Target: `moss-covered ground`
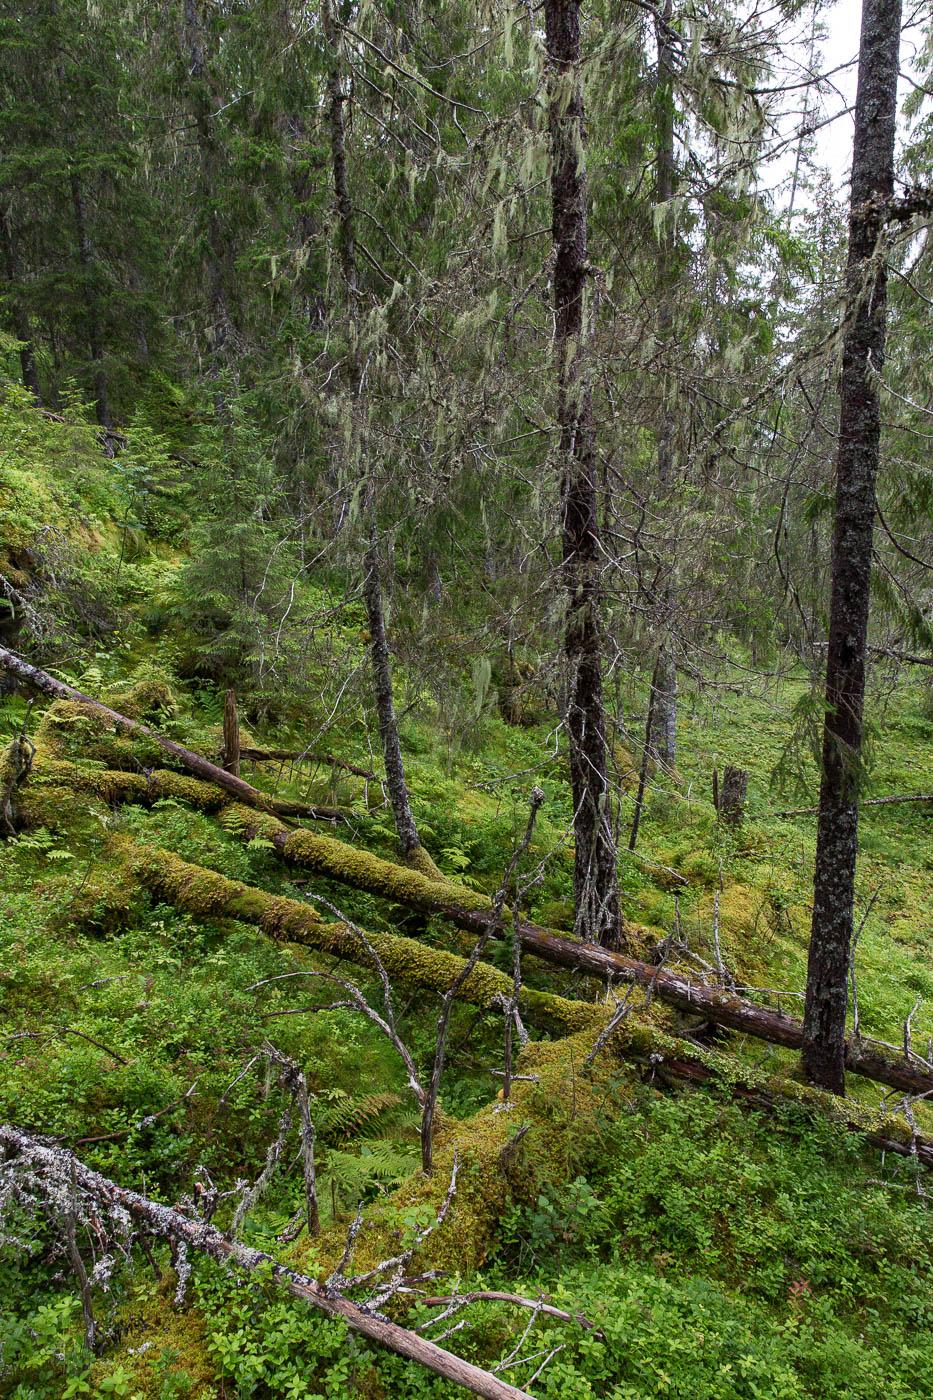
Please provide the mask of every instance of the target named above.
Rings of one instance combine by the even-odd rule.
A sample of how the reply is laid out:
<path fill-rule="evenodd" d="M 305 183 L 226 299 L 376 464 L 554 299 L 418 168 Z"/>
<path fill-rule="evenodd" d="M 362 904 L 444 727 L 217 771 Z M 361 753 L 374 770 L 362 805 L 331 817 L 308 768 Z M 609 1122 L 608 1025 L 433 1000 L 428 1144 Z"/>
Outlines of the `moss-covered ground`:
<path fill-rule="evenodd" d="M 457 1284 L 537 1292 L 590 1317 L 599 1333 L 539 1321 L 505 1374 L 521 1386 L 557 1347 L 534 1392 L 552 1397 L 919 1397 L 933 1393 L 933 1256 L 927 1204 L 910 1162 L 884 1160 L 857 1136 L 792 1109 L 762 1116 L 713 1089 L 669 1090 L 609 1054 L 585 1074 L 585 1031 L 561 1046 L 535 1027 L 512 1110 L 495 1112 L 503 1026 L 496 1010 L 463 1004 L 453 1014 L 438 1141 L 439 1177 L 459 1141 L 467 1164 L 449 1217 L 435 1241 L 441 1293 Z M 329 997 L 290 972 L 337 971 L 380 1000 L 373 974 L 331 953 L 270 939 L 253 922 L 181 910 L 138 882 L 126 851 L 142 844 L 316 909 L 323 924 L 340 919 L 462 954 L 472 941 L 438 921 L 283 863 L 265 837 L 246 842 L 181 783 L 146 805 L 113 806 L 94 775 L 119 766 L 140 774 L 156 756 L 90 722 L 78 709 L 39 705 L 28 720 L 40 751 L 22 799 L 27 825 L 0 845 L 0 1119 L 56 1137 L 105 1174 L 169 1201 L 190 1190 L 199 1164 L 222 1191 L 258 1175 L 285 1101 L 261 1065 L 237 1078 L 264 1037 L 303 1065 L 315 1098 L 323 1241 L 276 1244 L 301 1202 L 300 1166 L 292 1153 L 247 1221 L 247 1239 L 315 1266 L 336 1246 L 359 1201 L 367 1202 L 375 1241 L 393 1245 L 431 1217 L 434 1197 L 418 1179 L 417 1111 L 396 1052 L 368 1021 L 349 1010 L 307 1011 Z M 697 956 L 714 963 L 714 910 L 723 962 L 747 986 L 772 989 L 795 1011 L 805 974 L 815 818 L 778 814 L 816 800 L 804 677 L 763 678 L 740 655 L 712 689 L 682 692 L 677 775 L 652 774 L 636 855 L 620 856 L 625 910 L 646 950 L 676 925 Z M 0 1261 L 0 1394 L 27 1400 L 61 1397 L 442 1397 L 450 1388 L 262 1287 L 248 1287 L 211 1264 L 196 1264 L 187 1308 L 176 1309 L 165 1259 L 160 1280 L 140 1261 L 95 1302 L 105 1340 L 98 1358 L 87 1353 L 68 1272 L 40 1221 Z M 75 548 L 101 616 L 122 619 L 64 669 L 83 688 L 209 755 L 218 753 L 223 688 L 180 677 L 181 640 L 165 620 L 182 555 L 143 530 L 130 551 L 118 526 L 127 483 L 94 474 L 75 535 L 68 454 L 93 455 L 80 422 L 39 426 L 17 405 L 5 409 L 19 445 L 18 465 L 0 464 L 7 514 L 0 571 L 26 587 L 35 534 L 50 509 Z M 546 792 L 529 861 L 545 862 L 526 902 L 530 917 L 559 928 L 570 921 L 569 790 L 550 715 L 524 728 L 505 723 L 490 688 L 470 723 L 407 695 L 402 732 L 416 816 L 427 848 L 447 877 L 490 895 L 523 828 L 533 781 Z M 933 1034 L 933 830 L 929 805 L 865 808 L 859 881 L 858 999 L 862 1031 L 899 1045 L 908 1014 L 918 1048 Z M 871 692 L 873 793 L 927 789 L 933 718 L 923 690 L 878 678 Z M 391 817 L 376 786 L 326 763 L 246 765 L 249 780 L 279 794 L 340 803 L 354 813 L 340 838 L 392 859 Z M 450 1345 L 487 1366 L 512 1352 L 528 1315 L 480 1304 Z M 250 733 L 268 747 L 301 748 L 328 717 L 323 697 L 251 722 Z M 398 1028 L 422 1070 L 430 1063 L 438 1002 L 433 993 L 398 987 Z M 711 803 L 711 771 L 732 762 L 750 770 L 747 819 L 734 834 L 720 828 Z M 371 728 L 358 708 L 327 732 L 320 749 L 369 766 Z M 766 1072 L 793 1072 L 792 1055 L 733 1036 L 723 1047 Z M 529 961 L 529 986 L 591 999 L 600 989 Z M 351 609 L 335 622 L 335 651 L 358 660 L 366 652 L 362 621 Z M 645 692 L 635 683 L 624 699 L 627 751 L 638 753 Z M 24 697 L 0 696 L 0 736 L 5 744 L 24 720 Z M 851 1094 L 874 1107 L 882 1091 L 852 1078 Z M 496 946 L 489 959 L 508 972 L 508 945 Z M 619 814 L 626 829 L 635 799 L 628 789 Z M 933 1112 L 918 1105 L 917 1120 L 930 1130 Z M 676 1025 L 655 1005 L 654 1024 Z"/>

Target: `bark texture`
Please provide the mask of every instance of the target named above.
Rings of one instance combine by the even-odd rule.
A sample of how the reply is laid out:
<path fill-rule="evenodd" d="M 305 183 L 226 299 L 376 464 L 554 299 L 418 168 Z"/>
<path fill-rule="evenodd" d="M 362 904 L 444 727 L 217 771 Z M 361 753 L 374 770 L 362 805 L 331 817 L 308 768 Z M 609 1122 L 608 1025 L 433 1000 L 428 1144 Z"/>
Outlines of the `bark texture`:
<path fill-rule="evenodd" d="M 720 821 L 729 826 L 738 827 L 743 823 L 749 771 L 731 766 L 725 766 L 721 787 L 717 787 L 716 807 Z"/>
<path fill-rule="evenodd" d="M 239 777 L 241 766 L 241 753 L 239 724 L 236 694 L 233 689 L 228 689 L 225 698 L 223 722 L 223 767 L 225 771 Z"/>
<path fill-rule="evenodd" d="M 879 376 L 883 367 L 886 329 L 886 276 L 883 258 L 876 256 L 893 185 L 901 0 L 864 0 L 855 117 L 847 269 L 848 323 L 844 338 L 825 698 L 826 702 L 814 886 L 814 898 L 804 1025 L 803 1066 L 810 1081 L 836 1093 L 844 1092 L 844 1040 L 853 919 L 869 597 L 880 436 Z"/>
<path fill-rule="evenodd" d="M 365 460 L 365 436 L 363 432 L 362 469 L 366 474 L 365 511 L 369 536 L 363 563 L 363 595 L 369 629 L 374 691 L 388 791 L 400 849 L 405 859 L 427 874 L 441 875 L 421 844 L 409 798 L 394 702 L 390 654 L 387 636 L 378 543 L 376 489 L 370 464 Z M 345 97 L 340 69 L 337 28 L 330 0 L 325 0 L 322 10 L 323 29 L 329 52 L 327 85 L 332 177 L 337 224 L 337 243 L 348 300 L 351 306 L 357 293 L 356 238 L 353 206 L 349 190 L 346 151 Z M 353 379 L 359 384 L 359 366 L 354 364 Z"/>
<path fill-rule="evenodd" d="M 364 560 L 364 580 L 363 591 L 369 629 L 374 690 L 386 775 L 386 785 L 391 803 L 400 850 L 405 859 L 418 866 L 424 854 L 410 803 L 394 705 L 390 655 L 386 630 L 375 521 L 371 521 L 369 546 Z"/>
<path fill-rule="evenodd" d="M 14 333 L 20 344 L 19 354 L 23 383 L 32 393 L 38 402 L 42 402 L 41 388 L 35 361 L 29 317 L 18 291 L 21 273 L 15 237 L 9 211 L 5 209 L 0 216 L 0 237 L 3 247 L 5 276 L 10 289 L 10 314 Z"/>
<path fill-rule="evenodd" d="M 215 189 L 219 175 L 219 156 L 213 128 L 213 103 L 200 0 L 184 0 L 184 35 L 187 52 L 190 103 L 194 124 L 202 192 L 202 206 L 208 210 L 203 233 L 203 266 L 207 287 L 210 322 L 207 331 L 207 343 L 212 377 L 218 377 L 233 327 L 227 292 L 226 239 L 219 212 Z M 214 399 L 219 410 L 225 412 L 227 407 L 220 391 Z"/>
<path fill-rule="evenodd" d="M 617 857 L 609 780 L 601 665 L 601 583 L 595 439 L 586 361 L 591 332 L 589 321 L 584 103 L 580 71 L 580 0 L 545 0 L 545 21 L 551 161 L 552 228 L 554 256 L 554 338 L 562 504 L 562 577 L 567 607 L 564 646 L 568 675 L 567 723 L 574 816 L 575 862 L 574 887 L 576 933 L 610 948 L 620 944 L 622 931 L 618 892 Z"/>
<path fill-rule="evenodd" d="M 95 283 L 96 271 L 96 257 L 89 229 L 83 187 L 77 170 L 72 168 L 70 175 L 70 189 L 79 261 L 82 273 L 82 292 L 85 309 L 88 345 L 92 364 L 96 414 L 99 424 L 106 430 L 112 426 L 99 306 Z"/>

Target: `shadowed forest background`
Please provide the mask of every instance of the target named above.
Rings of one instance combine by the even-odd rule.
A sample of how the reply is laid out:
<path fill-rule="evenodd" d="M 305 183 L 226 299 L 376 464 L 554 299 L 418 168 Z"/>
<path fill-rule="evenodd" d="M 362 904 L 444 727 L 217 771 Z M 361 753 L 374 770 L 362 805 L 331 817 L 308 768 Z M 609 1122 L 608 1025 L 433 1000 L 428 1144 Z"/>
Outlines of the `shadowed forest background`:
<path fill-rule="evenodd" d="M 931 591 L 933 23 L 928 4 L 865 0 L 848 66 L 826 68 L 822 1 L 672 0 L 417 3 L 29 0 L 0 12 L 0 1394 L 17 1400 L 504 1396 L 909 1400 L 932 1393 L 930 1171 L 933 1161 L 933 631 Z M 827 133 L 846 111 L 854 133 L 843 186 L 826 169 Z"/>

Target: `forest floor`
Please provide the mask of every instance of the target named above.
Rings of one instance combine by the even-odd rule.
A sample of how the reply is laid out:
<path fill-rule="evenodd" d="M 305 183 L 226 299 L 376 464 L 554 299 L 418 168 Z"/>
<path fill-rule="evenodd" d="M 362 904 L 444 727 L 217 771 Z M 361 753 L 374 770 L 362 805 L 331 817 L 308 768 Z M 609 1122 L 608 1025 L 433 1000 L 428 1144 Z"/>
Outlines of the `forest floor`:
<path fill-rule="evenodd" d="M 885 1158 L 861 1137 L 790 1106 L 769 1115 L 732 1100 L 727 1086 L 672 1089 L 620 1058 L 607 1067 L 595 1108 L 574 1076 L 568 1097 L 523 1084 L 511 1113 L 492 1114 L 502 1050 L 502 1015 L 466 1004 L 455 1008 L 442 1091 L 441 1143 L 475 1130 L 499 1161 L 515 1136 L 518 1167 L 483 1216 L 484 1185 L 466 1170 L 438 1249 L 448 1275 L 438 1285 L 538 1293 L 593 1320 L 598 1332 L 541 1319 L 503 1375 L 522 1387 L 556 1347 L 533 1392 L 548 1397 L 924 1397 L 933 1374 L 933 1251 L 925 1187 L 911 1160 Z M 322 897 L 369 931 L 399 933 L 463 953 L 472 939 L 383 899 L 282 865 L 269 840 L 250 840 L 177 798 L 117 807 L 88 793 L 67 802 L 42 765 L 63 756 L 94 773 L 116 766 L 114 747 L 139 768 L 152 760 L 64 707 L 49 715 L 43 702 L 28 717 L 40 751 L 23 795 L 31 820 L 0 846 L 0 1120 L 57 1137 L 108 1177 L 168 1201 L 189 1190 L 199 1163 L 223 1191 L 258 1174 L 283 1110 L 276 1084 L 256 1070 L 235 1081 L 264 1037 L 304 1065 L 314 1097 L 324 1242 L 275 1243 L 301 1201 L 301 1166 L 289 1156 L 247 1218 L 245 1239 L 315 1269 L 363 1201 L 379 1208 L 381 1223 L 402 1238 L 431 1216 L 410 1183 L 419 1176 L 417 1113 L 397 1053 L 369 1022 L 347 1009 L 290 1015 L 315 1000 L 291 980 L 257 989 L 255 984 L 296 971 L 335 971 L 376 996 L 375 978 L 327 955 L 273 941 L 252 923 L 190 914 L 142 890 L 124 859 L 128 842 L 164 849 L 210 871 L 312 904 Z M 623 902 L 645 955 L 678 924 L 690 949 L 798 1013 L 805 974 L 815 817 L 779 813 L 815 801 L 805 677 L 762 680 L 738 656 L 715 687 L 681 694 L 677 774 L 652 774 L 636 855 L 621 854 Z M 171 1272 L 123 1271 L 96 1301 L 105 1344 L 96 1358 L 83 1347 L 80 1303 L 40 1227 L 0 1256 L 0 1394 L 27 1400 L 57 1397 L 439 1397 L 456 1393 L 445 1382 L 369 1345 L 264 1286 L 249 1287 L 211 1262 L 195 1262 L 186 1306 L 174 1308 Z M 533 783 L 545 793 L 529 861 L 543 863 L 524 910 L 542 925 L 569 928 L 572 869 L 565 762 L 554 754 L 554 716 L 521 728 L 504 722 L 491 688 L 458 732 L 400 676 L 402 737 L 416 818 L 429 853 L 449 878 L 492 896 L 524 827 Z M 933 1026 L 933 831 L 928 805 L 864 808 L 859 875 L 858 1003 L 862 1032 L 900 1045 L 908 1016 L 914 1044 L 925 1051 Z M 105 702 L 129 707 L 186 746 L 217 756 L 224 691 L 178 679 L 173 643 L 156 628 L 87 658 L 69 677 Z M 339 837 L 392 860 L 394 831 L 379 786 L 330 764 L 246 764 L 243 776 L 276 794 L 345 805 L 354 815 Z M 918 688 L 886 689 L 881 676 L 871 696 L 873 794 L 923 791 L 933 735 L 929 704 Z M 510 1354 L 528 1318 L 484 1302 L 449 1345 L 486 1367 Z M 433 1053 L 437 998 L 397 988 L 398 1029 L 420 1065 Z M 711 800 L 712 769 L 732 762 L 750 771 L 746 821 L 734 832 L 718 824 Z M 751 1069 L 793 1075 L 793 1054 L 733 1034 L 727 1048 Z M 529 986 L 596 999 L 606 990 L 527 958 Z M 622 831 L 631 820 L 640 719 L 637 692 L 631 696 L 631 750 L 616 749 L 623 780 Z M 367 768 L 373 764 L 360 721 L 328 732 L 326 751 Z M 295 721 L 254 725 L 251 738 L 267 748 L 303 749 L 309 730 Z M 5 745 L 24 721 L 24 698 L 0 699 L 0 739 Z M 535 1030 L 525 1060 L 547 1080 L 549 1046 Z M 850 1095 L 875 1108 L 883 1089 L 851 1076 Z M 653 1025 L 682 1030 L 679 1019 L 657 1005 L 637 1011 Z M 166 550 L 127 565 L 120 567 L 170 571 Z M 351 618 L 342 642 L 364 655 L 365 635 Z M 799 795 L 776 792 L 774 774 L 794 771 Z M 929 1132 L 933 1110 L 918 1104 L 916 1121 Z M 489 960 L 508 971 L 505 945 Z"/>

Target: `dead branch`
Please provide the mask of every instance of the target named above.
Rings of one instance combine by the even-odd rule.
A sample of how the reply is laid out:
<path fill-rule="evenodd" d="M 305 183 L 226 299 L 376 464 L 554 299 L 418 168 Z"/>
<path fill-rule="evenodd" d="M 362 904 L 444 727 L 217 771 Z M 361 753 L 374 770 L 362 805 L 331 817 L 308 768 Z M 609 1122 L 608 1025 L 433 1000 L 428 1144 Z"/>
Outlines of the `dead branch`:
<path fill-rule="evenodd" d="M 491 937 L 501 932 L 503 910 L 513 886 L 515 874 L 521 859 L 530 846 L 538 812 L 544 800 L 543 791 L 535 785 L 529 799 L 529 812 L 524 834 L 512 854 L 499 889 L 492 903 L 491 912 L 469 957 L 444 996 L 437 1024 L 434 1060 L 422 1116 L 421 1134 L 423 1167 L 426 1173 L 430 1173 L 432 1162 L 432 1132 L 437 1100 L 445 1061 L 447 1032 L 454 1002 L 479 961 Z M 516 984 L 520 990 L 520 973 L 517 982 L 513 979 L 512 999 L 517 997 Z M 511 1021 L 512 1012 L 510 1004 L 509 1017 Z"/>
<path fill-rule="evenodd" d="M 571 937 L 516 918 L 516 924 L 523 950 L 548 962 L 599 977 L 600 981 L 622 980 L 653 988 L 653 994 L 670 1006 L 722 1026 L 789 1049 L 802 1047 L 802 1021 L 740 997 L 726 989 L 694 983 L 689 977 Z M 268 835 L 283 857 L 343 882 L 424 912 L 441 915 L 465 930 L 479 935 L 491 925 L 488 899 L 455 884 L 444 884 L 328 837 L 282 828 L 274 820 L 240 809 L 245 825 L 239 832 Z M 211 915 L 228 911 L 234 916 L 259 922 L 259 914 L 239 913 L 243 888 L 211 872 L 212 891 L 202 888 L 199 868 L 157 851 L 139 849 L 138 876 L 171 902 Z M 846 1069 L 901 1091 L 915 1095 L 933 1089 L 933 1069 L 917 1059 L 909 1060 L 865 1038 L 848 1038 L 846 1045 Z M 251 890 L 251 908 L 264 904 L 269 926 L 298 941 L 326 946 L 312 911 L 294 901 Z M 566 999 L 523 989 L 523 1006 L 548 1020 L 559 1019 L 566 1030 L 572 1026 L 572 1013 Z M 411 947 L 411 954 L 397 960 L 398 976 L 415 955 L 423 962 L 427 949 L 412 940 L 396 940 L 400 955 L 402 943 Z M 496 972 L 497 985 L 484 1005 L 500 990 L 507 999 L 512 991 L 509 981 Z M 390 946 L 390 936 L 382 935 L 376 941 L 383 950 Z M 453 956 L 431 949 L 432 958 Z M 482 966 L 484 979 L 493 971 Z M 349 953 L 343 939 L 339 951 Z"/>
<path fill-rule="evenodd" d="M 87 1168 L 70 1153 L 50 1145 L 10 1124 L 0 1127 L 4 1185 L 18 1202 L 55 1207 L 75 1191 L 102 1224 L 106 1221 L 113 1236 L 129 1251 L 131 1237 L 140 1231 L 173 1244 L 184 1276 L 188 1251 L 201 1253 L 251 1275 L 260 1269 L 289 1294 L 333 1319 L 341 1319 L 347 1326 L 374 1343 L 396 1353 L 475 1394 L 494 1400 L 531 1400 L 526 1393 L 342 1295 L 334 1280 L 325 1285 L 227 1236 L 204 1219 L 192 1218 L 179 1209 L 159 1204 Z"/>
<path fill-rule="evenodd" d="M 859 807 L 898 805 L 913 803 L 933 803 L 933 792 L 923 794 L 900 794 L 862 800 Z M 778 811 L 774 815 L 779 818 L 786 818 L 799 815 L 816 814 L 819 809 L 818 805 L 803 807 Z"/>
<path fill-rule="evenodd" d="M 17 828 L 17 816 L 14 805 L 14 798 L 18 788 L 28 777 L 31 771 L 36 750 L 28 737 L 27 728 L 33 705 L 31 700 L 27 707 L 19 733 L 15 735 L 6 752 L 0 759 L 0 835 L 14 835 Z"/>
<path fill-rule="evenodd" d="M 477 1302 L 501 1302 L 528 1309 L 532 1309 L 544 1316 L 569 1323 L 574 1323 L 601 1339 L 604 1334 L 583 1313 L 570 1313 L 551 1304 L 543 1297 L 533 1299 L 519 1294 L 496 1290 L 471 1290 L 467 1292 L 433 1297 L 418 1297 L 418 1301 L 425 1307 L 442 1307 L 445 1311 L 421 1324 L 417 1330 L 425 1330 L 439 1323 L 463 1308 Z"/>

